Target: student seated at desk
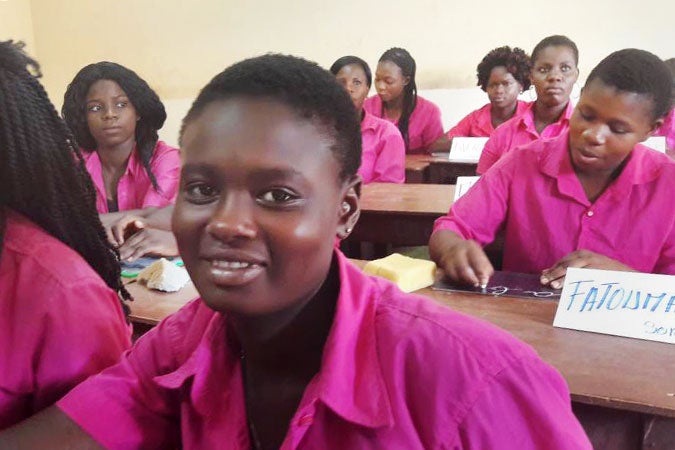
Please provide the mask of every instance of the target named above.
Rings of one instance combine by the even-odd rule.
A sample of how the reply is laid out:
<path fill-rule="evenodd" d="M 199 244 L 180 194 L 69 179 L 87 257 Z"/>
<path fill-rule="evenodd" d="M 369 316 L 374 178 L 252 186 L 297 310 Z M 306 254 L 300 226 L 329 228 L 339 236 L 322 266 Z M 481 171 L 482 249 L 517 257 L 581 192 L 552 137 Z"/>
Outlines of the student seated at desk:
<path fill-rule="evenodd" d="M 369 113 L 363 108 L 363 104 L 368 94 L 372 81 L 372 75 L 369 67 L 366 62 L 356 56 L 344 56 L 335 61 L 330 69 L 338 81 L 349 93 L 361 123 L 362 149 L 362 159 L 358 172 L 364 183 L 379 182 L 405 183 L 405 145 L 398 129 L 390 122 L 376 117 Z"/>
<path fill-rule="evenodd" d="M 541 273 L 541 284 L 561 287 L 567 267 L 576 267 L 675 274 L 675 209 L 671 200 L 675 187 L 675 161 L 640 144 L 659 126 L 670 108 L 670 76 L 663 62 L 651 53 L 634 49 L 617 51 L 606 58 L 591 72 L 570 121 L 570 130 L 551 140 L 538 140 L 504 156 L 451 208 L 449 215 L 437 220 L 430 242 L 430 255 L 451 278 L 476 285 L 486 284 L 493 270 L 481 247 L 493 240 L 498 230 L 505 228 L 504 271 Z"/>
<path fill-rule="evenodd" d="M 489 103 L 469 114 L 443 136 L 433 145 L 433 149 L 439 151 L 449 151 L 453 137 L 489 137 L 498 126 L 510 119 L 521 115 L 528 108 L 528 103 L 518 100 L 518 95 L 530 87 L 530 73 L 531 65 L 529 56 L 521 49 L 505 46 L 491 50 L 482 60 L 477 67 L 478 86 L 488 94 Z"/>
<path fill-rule="evenodd" d="M 554 35 L 545 38 L 536 45 L 532 53 L 532 65 L 530 79 L 536 91 L 537 99 L 527 107 L 522 114 L 509 120 L 501 125 L 494 131 L 485 145 L 477 166 L 477 173 L 482 174 L 508 152 L 520 146 L 541 138 L 554 138 L 568 129 L 570 116 L 573 110 L 570 95 L 579 74 L 577 67 L 579 56 L 576 44 L 565 36 Z"/>
<path fill-rule="evenodd" d="M 143 216 L 155 209 L 173 203 L 177 194 L 180 165 L 179 151 L 158 140 L 157 131 L 163 126 L 166 116 L 164 106 L 155 92 L 134 71 L 113 62 L 100 62 L 86 66 L 80 70 L 68 87 L 64 97 L 62 114 L 82 148 L 87 169 L 91 176 L 96 190 L 97 208 L 108 233 L 112 225 L 126 215 Z M 123 259 L 131 259 L 151 252 L 163 255 L 176 255 L 176 244 L 170 232 L 157 229 L 143 228 L 135 239 L 143 242 L 143 254 L 138 254 L 139 247 L 123 246 L 119 248 Z M 115 244 L 123 244 L 111 238 Z"/>
<path fill-rule="evenodd" d="M 131 344 L 131 335 L 118 294 L 129 297 L 121 284 L 119 263 L 98 219 L 94 202 L 95 194 L 87 173 L 82 167 L 82 156 L 72 144 L 74 140 L 38 81 L 39 65 L 22 51 L 23 43 L 0 42 L 0 188 L 0 335 L 0 429 L 8 427 L 51 405 L 81 381 L 118 361 L 120 356 Z"/>
<path fill-rule="evenodd" d="M 590 444 L 571 411 L 569 394 L 563 379 L 530 348 L 499 329 L 418 296 L 402 293 L 392 283 L 365 275 L 333 247 L 335 236 L 346 238 L 359 216 L 360 131 L 353 104 L 333 75 L 310 62 L 289 56 L 267 55 L 237 63 L 215 77 L 200 93 L 184 121 L 181 143 L 184 158 L 180 190 L 173 216 L 173 228 L 188 271 L 201 296 L 145 334 L 117 365 L 81 384 L 51 409 L 0 436 L 0 448 L 19 446 L 34 449 L 53 447 L 83 448 L 96 443 L 107 448 L 351 449 L 380 448 L 428 449 L 439 448 L 590 449 Z"/>
<path fill-rule="evenodd" d="M 375 74 L 375 86 L 378 94 L 365 100 L 364 109 L 374 116 L 385 119 L 395 124 L 399 129 L 406 145 L 407 154 L 426 153 L 430 147 L 443 133 L 440 108 L 433 103 L 417 95 L 416 78 L 416 62 L 404 48 L 390 48 L 380 57 Z"/>

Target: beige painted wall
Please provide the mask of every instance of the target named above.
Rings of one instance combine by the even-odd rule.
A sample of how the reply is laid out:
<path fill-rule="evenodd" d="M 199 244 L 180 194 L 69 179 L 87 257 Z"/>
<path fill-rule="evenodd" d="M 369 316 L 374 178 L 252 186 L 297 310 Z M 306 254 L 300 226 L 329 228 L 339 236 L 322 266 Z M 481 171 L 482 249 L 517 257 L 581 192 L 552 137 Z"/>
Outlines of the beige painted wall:
<path fill-rule="evenodd" d="M 323 2 L 314 0 L 193 0 L 118 0 L 114 2 L 87 0 L 31 0 L 33 28 L 38 57 L 45 71 L 45 84 L 55 103 L 60 104 L 66 85 L 82 65 L 99 60 L 112 60 L 133 68 L 166 99 L 191 97 L 215 74 L 231 63 L 243 58 L 271 51 L 297 54 L 315 60 L 325 66 L 344 54 L 358 54 L 374 66 L 382 51 L 393 45 L 406 47 L 418 61 L 418 85 L 423 89 L 442 87 L 469 87 L 475 84 L 475 66 L 488 50 L 506 44 L 524 47 L 528 53 L 541 37 L 556 33 L 566 34 L 577 42 L 580 49 L 582 78 L 602 57 L 614 50 L 630 46 L 647 49 L 664 58 L 675 56 L 675 30 L 671 21 L 675 14 L 675 2 L 667 0 L 568 0 L 564 2 L 531 2 L 495 0 L 472 1 L 432 0 L 351 0 Z M 28 1 L 8 0 L 1 7 Z"/>
<path fill-rule="evenodd" d="M 30 0 L 0 0 L 0 40 L 4 41 L 9 39 L 25 41 L 27 50 L 33 54 L 37 53 L 36 52 L 31 11 L 31 4 Z"/>

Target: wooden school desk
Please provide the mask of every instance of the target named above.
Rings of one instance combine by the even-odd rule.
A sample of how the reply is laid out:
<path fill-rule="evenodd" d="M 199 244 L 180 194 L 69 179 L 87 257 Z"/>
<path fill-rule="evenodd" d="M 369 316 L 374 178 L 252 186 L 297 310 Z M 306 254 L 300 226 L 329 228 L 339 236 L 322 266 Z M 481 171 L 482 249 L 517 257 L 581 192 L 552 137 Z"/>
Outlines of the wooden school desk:
<path fill-rule="evenodd" d="M 458 176 L 474 176 L 476 172 L 477 163 L 466 163 L 449 161 L 446 152 L 441 154 L 429 155 L 424 154 L 406 155 L 406 183 L 455 184 Z"/>
<path fill-rule="evenodd" d="M 378 244 L 390 244 L 396 246 L 409 246 L 426 245 L 433 229 L 433 223 L 438 217 L 447 214 L 453 201 L 455 187 L 451 185 L 375 183 L 363 185 L 361 199 L 361 215 L 348 241 L 353 242 L 370 242 Z"/>
<path fill-rule="evenodd" d="M 428 288 L 417 292 L 456 310 L 492 323 L 506 330 L 535 348 L 541 357 L 561 372 L 569 386 L 574 406 L 589 435 L 595 436 L 596 448 L 618 450 L 648 448 L 675 448 L 669 445 L 675 441 L 675 345 L 557 328 L 551 326 L 557 305 L 555 301 L 482 296 L 473 294 L 434 291 Z M 130 303 L 132 321 L 136 327 L 146 330 L 197 296 L 191 284 L 177 293 L 167 294 L 149 290 L 134 282 L 128 288 L 136 300 Z"/>

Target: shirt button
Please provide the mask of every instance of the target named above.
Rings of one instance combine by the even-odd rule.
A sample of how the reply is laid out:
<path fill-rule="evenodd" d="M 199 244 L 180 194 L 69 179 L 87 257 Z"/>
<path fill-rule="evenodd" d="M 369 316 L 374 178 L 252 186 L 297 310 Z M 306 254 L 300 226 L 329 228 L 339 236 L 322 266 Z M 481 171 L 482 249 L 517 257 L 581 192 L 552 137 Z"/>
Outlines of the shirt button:
<path fill-rule="evenodd" d="M 588 210 L 590 211 L 587 211 L 586 215 L 588 216 L 586 217 L 591 217 L 595 214 L 594 213 L 592 210 Z"/>
<path fill-rule="evenodd" d="M 307 426 L 312 424 L 313 422 L 313 416 L 309 415 L 304 415 L 298 419 L 298 426 Z"/>

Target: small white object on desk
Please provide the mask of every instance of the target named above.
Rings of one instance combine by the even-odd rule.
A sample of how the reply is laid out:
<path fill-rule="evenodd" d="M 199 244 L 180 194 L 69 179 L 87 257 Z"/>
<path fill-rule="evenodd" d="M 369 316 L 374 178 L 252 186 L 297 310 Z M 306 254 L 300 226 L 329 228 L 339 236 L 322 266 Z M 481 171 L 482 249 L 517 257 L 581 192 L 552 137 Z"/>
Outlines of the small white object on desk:
<path fill-rule="evenodd" d="M 454 162 L 473 163 L 478 163 L 482 151 L 488 139 L 487 137 L 453 137 L 449 155 L 449 160 Z"/>
<path fill-rule="evenodd" d="M 189 280 L 189 276 L 184 268 L 178 266 L 164 258 L 160 259 L 144 269 L 139 273 L 137 278 L 139 282 L 145 282 L 148 288 L 168 292 L 174 292 L 180 290 Z"/>

